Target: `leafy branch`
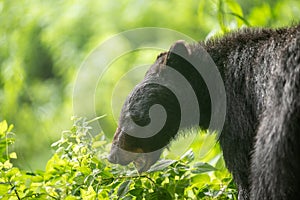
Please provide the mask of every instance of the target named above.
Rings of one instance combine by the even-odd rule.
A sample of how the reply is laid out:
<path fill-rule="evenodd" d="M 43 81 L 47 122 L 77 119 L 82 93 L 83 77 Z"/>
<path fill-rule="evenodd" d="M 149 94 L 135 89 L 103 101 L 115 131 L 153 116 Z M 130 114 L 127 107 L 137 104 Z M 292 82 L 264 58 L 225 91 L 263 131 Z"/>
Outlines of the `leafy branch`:
<path fill-rule="evenodd" d="M 46 199 L 82 199 L 86 200 L 95 199 L 135 199 L 139 200 L 148 199 L 214 199 L 236 199 L 236 190 L 230 175 L 224 167 L 222 157 L 220 157 L 216 168 L 208 163 L 196 162 L 194 154 L 192 150 L 187 151 L 182 157 L 176 160 L 168 159 L 161 159 L 146 172 L 139 174 L 131 163 L 127 168 L 111 164 L 105 159 L 109 145 L 103 133 L 93 136 L 90 132 L 91 128 L 88 121 L 82 118 L 73 118 L 74 123 L 70 130 L 64 131 L 60 139 L 51 145 L 55 150 L 54 155 L 48 161 L 45 171 L 27 172 L 16 167 L 10 162 L 11 156 L 1 160 L 0 187 L 0 198 L 5 199 L 12 198 L 21 199 L 41 198 Z M 13 142 L 6 143 L 7 139 L 6 134 L 10 131 L 3 121 L 0 125 L 1 135 L 1 144 L 3 143 L 1 151 L 6 154 L 7 145 Z"/>

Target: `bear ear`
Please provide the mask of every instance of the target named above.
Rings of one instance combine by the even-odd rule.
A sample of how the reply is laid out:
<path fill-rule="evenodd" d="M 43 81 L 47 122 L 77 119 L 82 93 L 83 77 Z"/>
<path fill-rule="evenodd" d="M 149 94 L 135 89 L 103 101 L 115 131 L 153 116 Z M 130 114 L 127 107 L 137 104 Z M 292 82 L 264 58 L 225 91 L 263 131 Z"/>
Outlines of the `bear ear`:
<path fill-rule="evenodd" d="M 187 44 L 184 40 L 180 40 L 176 42 L 172 45 L 169 51 L 167 56 L 166 63 L 167 65 L 170 64 L 179 59 L 183 59 L 187 60 L 191 53 L 191 51 L 188 45 Z"/>

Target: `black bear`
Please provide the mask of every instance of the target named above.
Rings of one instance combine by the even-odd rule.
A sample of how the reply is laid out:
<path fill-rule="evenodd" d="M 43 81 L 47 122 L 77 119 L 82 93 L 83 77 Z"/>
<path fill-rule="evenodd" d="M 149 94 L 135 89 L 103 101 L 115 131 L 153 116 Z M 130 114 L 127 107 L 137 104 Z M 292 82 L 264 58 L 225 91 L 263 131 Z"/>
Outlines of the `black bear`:
<path fill-rule="evenodd" d="M 198 125 L 204 128 L 208 128 L 213 113 L 211 107 L 213 106 L 205 78 L 195 71 L 195 63 L 191 63 L 188 59 L 199 61 L 198 65 L 203 69 L 210 66 L 201 61 L 207 56 L 202 54 L 204 50 L 209 54 L 217 67 L 223 80 L 226 93 L 226 114 L 224 126 L 219 138 L 226 164 L 233 176 L 239 191 L 239 199 L 267 200 L 296 199 L 300 197 L 300 72 L 300 25 L 291 27 L 275 29 L 269 29 L 247 28 L 228 34 L 223 37 L 195 44 L 187 44 L 182 41 L 176 42 L 169 51 L 159 55 L 156 61 L 147 72 L 143 81 L 136 86 L 125 102 L 121 112 L 118 128 L 115 134 L 110 154 L 108 158 L 110 162 L 125 165 L 133 161 L 140 171 L 145 171 L 158 160 L 163 148 L 176 136 L 180 127 L 181 116 L 183 112 L 180 108 L 180 101 L 174 93 L 167 86 L 159 83 L 168 82 L 168 78 L 164 74 L 168 67 L 173 69 L 184 76 L 190 84 L 197 97 L 199 108 L 194 109 L 201 112 L 199 123 L 192 122 L 186 125 Z M 151 134 L 141 131 L 140 127 L 148 126 L 155 117 L 151 116 L 151 107 L 161 105 L 166 113 L 163 127 Z M 135 134 L 128 134 L 128 132 L 135 132 Z"/>

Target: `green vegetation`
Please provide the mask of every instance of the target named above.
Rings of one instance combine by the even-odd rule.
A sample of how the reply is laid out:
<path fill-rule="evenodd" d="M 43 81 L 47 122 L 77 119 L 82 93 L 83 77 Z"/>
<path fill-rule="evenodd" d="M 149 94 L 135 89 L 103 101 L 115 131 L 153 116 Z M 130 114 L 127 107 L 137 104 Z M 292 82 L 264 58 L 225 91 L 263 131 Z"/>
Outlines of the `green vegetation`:
<path fill-rule="evenodd" d="M 8 153 L 8 146 L 14 142 L 11 131 L 12 127 L 7 125 L 6 121 L 0 122 L 0 152 L 7 156 L 0 160 L 0 199 L 83 199 L 87 200 L 94 199 L 148 199 L 163 199 L 167 200 L 180 199 L 235 199 L 236 191 L 231 178 L 225 167 L 222 157 L 219 156 L 214 167 L 207 163 L 196 161 L 195 156 L 192 150 L 187 151 L 179 160 L 163 159 L 156 164 L 146 173 L 138 174 L 132 165 L 126 167 L 122 167 L 110 164 L 105 158 L 108 151 L 108 145 L 103 134 L 92 136 L 89 132 L 91 128 L 88 122 L 83 119 L 74 118 L 74 123 L 71 129 L 62 133 L 61 139 L 51 145 L 55 150 L 54 154 L 49 160 L 44 171 L 27 172 L 13 166 L 10 160 L 18 158 L 15 152 Z M 219 146 L 216 146 L 209 157 L 216 157 L 220 152 Z"/>
<path fill-rule="evenodd" d="M 98 85 L 95 94 L 95 114 L 88 111 L 81 116 L 89 118 L 95 115 L 105 117 L 90 123 L 76 118 L 72 129 L 59 134 L 72 125 L 69 117 L 75 115 L 72 105 L 72 93 L 77 73 L 85 58 L 100 44 L 113 35 L 130 29 L 148 27 L 162 27 L 177 31 L 197 40 L 203 40 L 245 26 L 257 26 L 272 27 L 287 26 L 300 20 L 300 2 L 296 0 L 246 0 L 206 0 L 142 1 L 138 0 L 112 1 L 105 0 L 97 1 L 91 0 L 79 1 L 67 0 L 63 1 L 27 0 L 12 1 L 8 0 L 0 0 L 0 122 L 0 199 L 7 199 L 64 199 L 96 199 L 118 198 L 129 199 L 160 199 L 213 199 L 234 199 L 236 192 L 220 155 L 220 149 L 216 145 L 211 151 L 213 138 L 200 135 L 190 147 L 178 148 L 183 146 L 179 138 L 164 154 L 164 159 L 152 168 L 153 172 L 139 175 L 132 166 L 122 167 L 109 164 L 104 158 L 109 150 L 109 142 L 116 128 L 116 122 L 122 101 L 136 83 L 143 78 L 143 69 L 134 75 L 135 79 L 124 80 L 121 85 L 121 93 L 116 96 L 112 109 L 112 97 L 117 82 L 133 67 L 152 63 L 157 55 L 163 49 L 156 49 L 131 52 L 115 60 L 103 78 L 102 85 Z M 158 36 L 153 43 L 158 44 L 165 44 L 166 38 Z M 110 48 L 111 52 L 128 43 L 124 42 Z M 15 125 L 14 135 L 11 128 L 3 119 Z M 96 129 L 93 124 L 101 125 L 101 130 Z M 211 165 L 198 163 L 202 161 Z"/>

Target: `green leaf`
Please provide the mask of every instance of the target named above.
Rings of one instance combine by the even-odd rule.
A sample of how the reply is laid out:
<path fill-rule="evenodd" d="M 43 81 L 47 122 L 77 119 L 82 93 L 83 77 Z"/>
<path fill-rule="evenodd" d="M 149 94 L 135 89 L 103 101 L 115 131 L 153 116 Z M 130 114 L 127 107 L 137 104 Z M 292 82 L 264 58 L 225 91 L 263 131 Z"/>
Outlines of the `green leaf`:
<path fill-rule="evenodd" d="M 2 120 L 4 121 L 0 122 L 0 136 L 4 134 L 7 130 L 8 126 L 6 120 Z"/>
<path fill-rule="evenodd" d="M 220 156 L 218 159 L 218 160 L 215 165 L 215 168 L 219 169 L 217 170 L 222 170 L 226 169 L 225 162 L 223 156 Z"/>
<path fill-rule="evenodd" d="M 10 124 L 7 130 L 7 132 L 10 132 L 14 127 L 15 126 L 11 124 L 11 126 Z"/>
<path fill-rule="evenodd" d="M 10 169 L 14 166 L 13 165 L 8 159 L 6 162 L 5 160 L 3 167 L 6 169 Z"/>
<path fill-rule="evenodd" d="M 197 163 L 193 166 L 193 168 L 191 172 L 195 174 L 198 174 L 207 172 L 212 171 L 216 171 L 217 169 L 210 165 L 211 164 L 199 162 Z"/>
<path fill-rule="evenodd" d="M 10 167 L 12 167 L 7 171 L 6 175 L 9 179 L 10 178 L 14 176 L 19 176 L 20 174 L 20 169 L 19 169 L 15 167 L 13 167 L 12 168 L 13 165 L 12 164 L 7 161 L 3 164 L 5 165 L 6 162 L 8 166 L 9 164 L 9 168 Z M 7 167 L 6 169 L 8 169 Z"/>
<path fill-rule="evenodd" d="M 11 186 L 8 184 L 0 184 L 0 193 L 2 197 L 8 193 L 9 189 Z"/>
<path fill-rule="evenodd" d="M 194 175 L 191 179 L 192 183 L 196 185 L 198 187 L 206 184 L 211 182 L 211 179 L 209 175 L 207 174 L 196 174 L 198 175 Z"/>
<path fill-rule="evenodd" d="M 69 196 L 64 199 L 66 200 L 76 200 L 78 199 L 74 196 Z"/>
<path fill-rule="evenodd" d="M 87 191 L 82 189 L 80 190 L 81 192 L 81 196 L 83 200 L 94 200 L 96 197 L 96 193 L 93 188 L 92 186 L 89 186 Z"/>
<path fill-rule="evenodd" d="M 124 182 L 119 186 L 118 191 L 117 193 L 118 197 L 122 197 L 126 195 L 129 190 L 129 188 L 132 182 L 132 180 L 128 180 Z"/>
<path fill-rule="evenodd" d="M 92 146 L 94 148 L 98 148 L 106 144 L 108 142 L 104 141 L 95 141 Z"/>
<path fill-rule="evenodd" d="M 169 200 L 173 200 L 172 196 L 168 190 L 164 188 L 159 187 L 159 189 L 158 187 L 156 191 L 155 191 L 157 195 L 157 199 Z"/>
<path fill-rule="evenodd" d="M 181 156 L 180 160 L 185 161 L 183 162 L 188 162 L 188 163 L 194 160 L 194 153 L 191 149 L 189 150 L 185 153 L 185 154 Z"/>
<path fill-rule="evenodd" d="M 131 190 L 130 189 L 129 193 L 134 196 L 138 197 L 142 195 L 144 190 L 143 188 L 135 188 Z"/>
<path fill-rule="evenodd" d="M 121 199 L 123 200 L 132 200 L 132 197 L 130 196 L 126 196 Z"/>
<path fill-rule="evenodd" d="M 17 159 L 17 155 L 16 152 L 13 152 L 9 154 L 9 157 L 12 159 Z"/>
<path fill-rule="evenodd" d="M 226 3 L 232 12 L 242 17 L 243 16 L 243 12 L 241 7 L 237 2 L 233 0 L 228 0 L 230 1 L 226 1 Z"/>
<path fill-rule="evenodd" d="M 173 160 L 167 159 L 165 160 L 161 160 L 159 161 L 148 170 L 147 172 L 151 172 L 160 171 L 166 168 L 176 162 L 176 160 Z"/>
<path fill-rule="evenodd" d="M 63 143 L 63 140 L 61 139 L 51 144 L 51 147 L 55 147 L 58 146 Z"/>

